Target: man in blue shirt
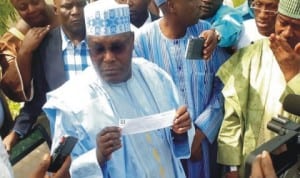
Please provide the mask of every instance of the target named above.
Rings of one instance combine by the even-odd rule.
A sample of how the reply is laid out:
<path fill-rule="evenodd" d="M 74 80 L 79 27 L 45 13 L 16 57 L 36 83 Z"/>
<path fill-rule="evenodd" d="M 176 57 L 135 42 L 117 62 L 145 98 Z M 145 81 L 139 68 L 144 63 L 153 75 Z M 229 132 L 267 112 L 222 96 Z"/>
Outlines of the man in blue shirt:
<path fill-rule="evenodd" d="M 225 5 L 223 5 L 223 0 L 200 0 L 200 19 L 206 20 L 206 21 L 210 22 L 212 26 L 216 31 L 217 32 L 219 41 L 218 44 L 221 47 L 231 47 L 235 45 L 239 38 L 243 27 L 243 19 L 241 14 L 240 11 Z"/>
<path fill-rule="evenodd" d="M 223 49 L 217 46 L 217 39 L 215 31 L 208 22 L 199 19 L 200 2 L 197 0 L 185 1 L 187 0 L 157 0 L 156 2 L 164 14 L 162 18 L 145 26 L 135 33 L 135 42 L 134 51 L 136 56 L 142 57 L 158 65 L 170 74 L 172 78 L 179 90 L 180 96 L 184 99 L 184 103 L 188 106 L 193 122 L 196 127 L 196 133 L 193 145 L 191 158 L 187 160 L 187 167 L 186 171 L 191 178 L 197 177 L 210 178 L 210 154 L 216 154 L 216 151 L 211 151 L 216 141 L 216 137 L 223 118 L 223 103 L 221 91 L 221 84 L 215 74 L 220 65 L 227 59 L 228 55 Z M 204 50 L 198 52 L 203 54 L 203 58 L 199 58 L 194 60 L 186 57 L 185 53 L 187 49 L 188 40 L 200 36 L 204 37 Z"/>

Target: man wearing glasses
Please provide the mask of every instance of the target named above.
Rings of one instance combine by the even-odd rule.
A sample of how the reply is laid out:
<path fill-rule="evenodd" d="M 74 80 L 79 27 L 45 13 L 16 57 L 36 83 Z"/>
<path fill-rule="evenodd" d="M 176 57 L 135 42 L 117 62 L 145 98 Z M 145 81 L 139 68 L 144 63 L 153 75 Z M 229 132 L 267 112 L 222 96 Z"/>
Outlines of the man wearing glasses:
<path fill-rule="evenodd" d="M 267 129 L 267 123 L 274 117 L 281 115 L 299 124 L 300 118 L 283 110 L 282 105 L 282 101 L 288 93 L 300 94 L 300 0 L 280 0 L 278 7 L 278 12 L 274 23 L 275 27 L 275 32 L 271 34 L 268 38 L 258 41 L 254 44 L 239 50 L 228 60 L 221 66 L 217 74 L 224 84 L 223 93 L 225 101 L 225 116 L 220 130 L 218 140 L 218 164 L 226 165 L 227 171 L 226 177 L 230 178 L 235 177 L 243 177 L 244 161 L 248 154 L 254 150 L 263 143 L 275 136 L 276 134 Z M 254 4 L 254 10 L 257 12 L 264 10 L 264 14 L 271 14 L 270 4 L 259 4 Z M 264 2 L 271 2 L 271 0 L 264 0 Z M 260 25 L 259 29 L 266 26 Z"/>
<path fill-rule="evenodd" d="M 244 27 L 239 40 L 237 44 L 237 49 L 239 49 L 247 46 L 254 43 L 256 41 L 267 37 L 272 33 L 274 33 L 275 29 L 275 23 L 279 0 L 255 0 L 251 3 L 250 7 L 254 14 L 254 19 L 251 19 L 244 21 Z"/>

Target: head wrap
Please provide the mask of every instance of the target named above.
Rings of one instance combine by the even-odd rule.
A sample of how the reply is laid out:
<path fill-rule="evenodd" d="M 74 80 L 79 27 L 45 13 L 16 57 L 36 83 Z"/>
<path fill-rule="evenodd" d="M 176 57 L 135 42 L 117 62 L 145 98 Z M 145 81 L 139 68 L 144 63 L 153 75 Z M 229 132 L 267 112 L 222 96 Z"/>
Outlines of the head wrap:
<path fill-rule="evenodd" d="M 122 33 L 131 31 L 130 24 L 130 13 L 129 8 L 127 4 L 119 4 L 117 3 L 113 0 L 100 0 L 91 3 L 85 6 L 84 11 L 86 31 L 86 35 L 90 35 L 105 36 L 114 35 Z"/>
<path fill-rule="evenodd" d="M 278 8 L 278 12 L 283 15 L 293 18 L 298 19 L 300 19 L 300 0 L 280 0 L 279 3 Z"/>

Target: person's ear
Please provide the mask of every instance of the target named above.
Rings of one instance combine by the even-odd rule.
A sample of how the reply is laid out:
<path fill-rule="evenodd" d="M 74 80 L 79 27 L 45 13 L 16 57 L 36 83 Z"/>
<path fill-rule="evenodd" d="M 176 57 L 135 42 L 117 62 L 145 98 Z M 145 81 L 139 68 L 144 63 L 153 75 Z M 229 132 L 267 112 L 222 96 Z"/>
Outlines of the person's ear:
<path fill-rule="evenodd" d="M 55 0 L 53 1 L 54 3 L 54 9 L 55 15 L 58 15 L 58 8 L 59 0 Z"/>
<path fill-rule="evenodd" d="M 166 3 L 167 8 L 170 13 L 176 12 L 175 11 L 175 5 L 173 0 L 167 0 Z"/>
<path fill-rule="evenodd" d="M 300 54 L 300 42 L 298 43 L 297 43 L 294 49 L 294 51 L 298 54 Z"/>

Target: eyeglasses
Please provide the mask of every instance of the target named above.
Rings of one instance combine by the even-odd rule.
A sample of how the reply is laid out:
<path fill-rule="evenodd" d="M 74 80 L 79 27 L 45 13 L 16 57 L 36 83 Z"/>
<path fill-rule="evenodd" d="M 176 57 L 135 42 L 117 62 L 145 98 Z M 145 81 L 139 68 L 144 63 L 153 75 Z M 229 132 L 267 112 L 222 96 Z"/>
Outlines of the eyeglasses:
<path fill-rule="evenodd" d="M 273 16 L 277 15 L 278 12 L 276 8 L 276 10 L 274 9 L 267 9 L 263 8 L 263 5 L 255 3 L 256 2 L 253 2 L 250 7 L 250 8 L 254 10 L 255 13 L 265 12 L 264 13 L 269 16 Z"/>

